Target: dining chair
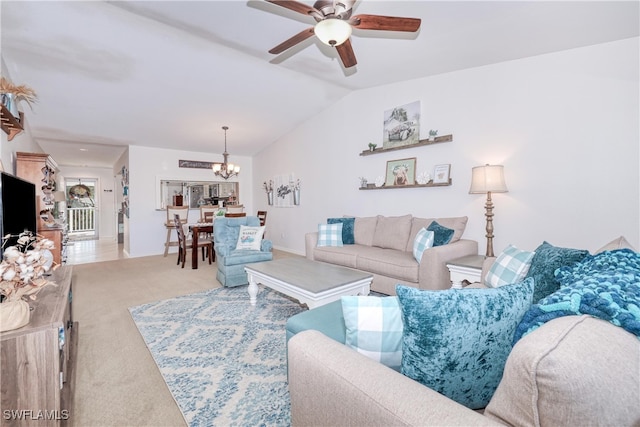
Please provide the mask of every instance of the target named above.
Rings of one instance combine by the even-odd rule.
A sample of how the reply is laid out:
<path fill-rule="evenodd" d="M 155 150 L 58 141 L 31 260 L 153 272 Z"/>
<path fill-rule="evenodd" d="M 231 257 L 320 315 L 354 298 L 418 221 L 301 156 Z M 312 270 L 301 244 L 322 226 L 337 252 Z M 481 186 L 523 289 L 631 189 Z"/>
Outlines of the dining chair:
<path fill-rule="evenodd" d="M 174 229 L 176 229 L 175 225 L 175 218 L 176 214 L 181 224 L 186 224 L 188 221 L 189 206 L 175 206 L 171 205 L 166 207 L 167 219 L 166 217 L 165 227 L 167 231 L 164 253 L 164 257 L 168 256 L 169 246 L 178 246 L 179 244 L 178 240 L 171 240 L 171 236 Z"/>
<path fill-rule="evenodd" d="M 267 211 L 258 211 L 257 214 L 258 219 L 259 217 L 260 222 L 260 226 L 265 226 L 266 223 Z"/>
<path fill-rule="evenodd" d="M 247 216 L 245 212 L 239 213 L 232 213 L 227 211 L 224 216 L 226 217 L 233 218 L 241 217 L 245 217 Z"/>
<path fill-rule="evenodd" d="M 244 211 L 244 205 L 227 205 L 226 208 L 226 213 L 243 213 Z"/>
<path fill-rule="evenodd" d="M 181 223 L 178 215 L 176 213 L 174 222 L 178 237 L 179 247 L 177 265 L 182 264 L 182 268 L 184 268 L 186 260 L 186 256 L 188 249 L 197 250 L 200 248 L 206 249 L 206 253 L 210 264 L 212 263 L 213 251 L 213 243 L 211 239 L 202 238 L 201 241 L 199 236 L 197 247 L 193 248 L 193 241 L 187 238 L 187 234 L 185 232 L 186 225 Z"/>
<path fill-rule="evenodd" d="M 207 217 L 210 217 L 214 215 L 219 210 L 219 206 L 209 205 L 203 205 L 199 207 L 200 211 L 200 217 L 199 222 L 212 222 L 212 220 L 207 220 Z"/>

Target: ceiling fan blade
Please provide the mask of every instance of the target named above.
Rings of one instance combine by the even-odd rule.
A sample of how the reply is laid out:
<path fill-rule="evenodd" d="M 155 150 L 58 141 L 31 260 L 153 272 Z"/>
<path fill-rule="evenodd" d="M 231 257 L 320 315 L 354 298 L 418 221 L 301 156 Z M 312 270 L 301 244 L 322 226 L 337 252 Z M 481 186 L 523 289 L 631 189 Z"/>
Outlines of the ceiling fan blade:
<path fill-rule="evenodd" d="M 302 14 L 312 16 L 315 18 L 323 19 L 323 14 L 319 10 L 315 8 L 300 2 L 293 0 L 266 0 L 266 1 L 288 9 Z"/>
<path fill-rule="evenodd" d="M 353 17 L 349 20 L 349 23 L 356 28 L 361 29 L 380 30 L 393 31 L 414 32 L 420 29 L 421 19 L 415 18 L 394 17 L 378 15 L 361 14 Z"/>
<path fill-rule="evenodd" d="M 304 30 L 283 42 L 270 50 L 269 49 L 269 53 L 274 54 L 279 54 L 314 35 L 314 27 L 309 28 Z"/>
<path fill-rule="evenodd" d="M 348 68 L 356 65 L 357 61 L 349 38 L 345 42 L 335 47 L 336 48 L 340 57 L 345 68 Z"/>

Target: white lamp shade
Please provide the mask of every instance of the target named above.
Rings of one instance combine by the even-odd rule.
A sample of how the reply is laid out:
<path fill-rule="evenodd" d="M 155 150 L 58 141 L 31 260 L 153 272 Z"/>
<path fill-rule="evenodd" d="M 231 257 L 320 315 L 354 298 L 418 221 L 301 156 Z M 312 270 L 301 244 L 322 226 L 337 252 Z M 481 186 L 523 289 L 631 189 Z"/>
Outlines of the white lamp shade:
<path fill-rule="evenodd" d="M 234 168 L 234 172 L 237 173 L 241 172 L 240 171 L 240 166 L 237 166 L 237 164 Z"/>
<path fill-rule="evenodd" d="M 508 191 L 504 177 L 504 169 L 502 165 L 487 165 L 474 167 L 472 169 L 472 174 L 471 187 L 469 191 L 469 194 L 494 192 L 499 193 Z"/>
<path fill-rule="evenodd" d="M 315 35 L 325 44 L 331 46 L 337 46 L 342 44 L 351 36 L 352 28 L 350 24 L 343 20 L 332 18 L 327 18 L 317 23 L 314 28 Z"/>

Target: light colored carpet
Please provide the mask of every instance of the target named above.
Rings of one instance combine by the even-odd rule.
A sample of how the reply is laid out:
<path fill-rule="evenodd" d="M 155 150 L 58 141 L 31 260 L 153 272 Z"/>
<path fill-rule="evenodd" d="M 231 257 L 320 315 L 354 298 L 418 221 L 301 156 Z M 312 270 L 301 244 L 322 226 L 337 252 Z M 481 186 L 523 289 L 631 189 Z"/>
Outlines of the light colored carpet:
<path fill-rule="evenodd" d="M 76 427 L 109 426 L 186 426 L 185 422 L 129 313 L 128 308 L 134 306 L 215 288 L 221 285 L 215 280 L 216 264 L 200 263 L 200 269 L 193 270 L 187 266 L 183 269 L 176 265 L 176 255 L 171 253 L 167 258 L 156 256 L 78 265 L 73 266 L 73 318 L 79 322 L 78 349 L 76 364 L 76 382 L 71 420 Z M 274 258 L 297 255 L 274 251 Z"/>
<path fill-rule="evenodd" d="M 290 423 L 290 403 L 287 385 L 285 324 L 287 319 L 305 309 L 297 301 L 262 286 L 255 306 L 249 305 L 247 286 L 219 288 L 130 308 L 131 314 L 171 392 L 190 426 L 279 426 L 288 427 Z"/>

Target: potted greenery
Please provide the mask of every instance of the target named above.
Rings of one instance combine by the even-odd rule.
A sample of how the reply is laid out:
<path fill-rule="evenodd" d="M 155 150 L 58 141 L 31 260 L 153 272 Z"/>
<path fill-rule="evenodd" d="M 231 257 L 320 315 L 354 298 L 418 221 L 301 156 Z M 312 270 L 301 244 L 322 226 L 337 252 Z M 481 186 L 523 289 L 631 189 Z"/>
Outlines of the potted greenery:
<path fill-rule="evenodd" d="M 377 146 L 377 144 L 371 143 L 369 143 L 368 146 L 370 151 L 374 152 Z"/>
<path fill-rule="evenodd" d="M 438 131 L 436 130 L 430 130 L 429 133 L 429 138 L 428 136 L 429 141 L 434 141 L 437 135 Z"/>
<path fill-rule="evenodd" d="M 2 102 L 12 115 L 17 118 L 19 117 L 18 102 L 21 101 L 26 101 L 32 109 L 32 102 L 36 102 L 37 96 L 33 89 L 25 85 L 16 85 L 10 82 L 5 77 L 0 77 L 0 93 L 2 100 Z"/>

